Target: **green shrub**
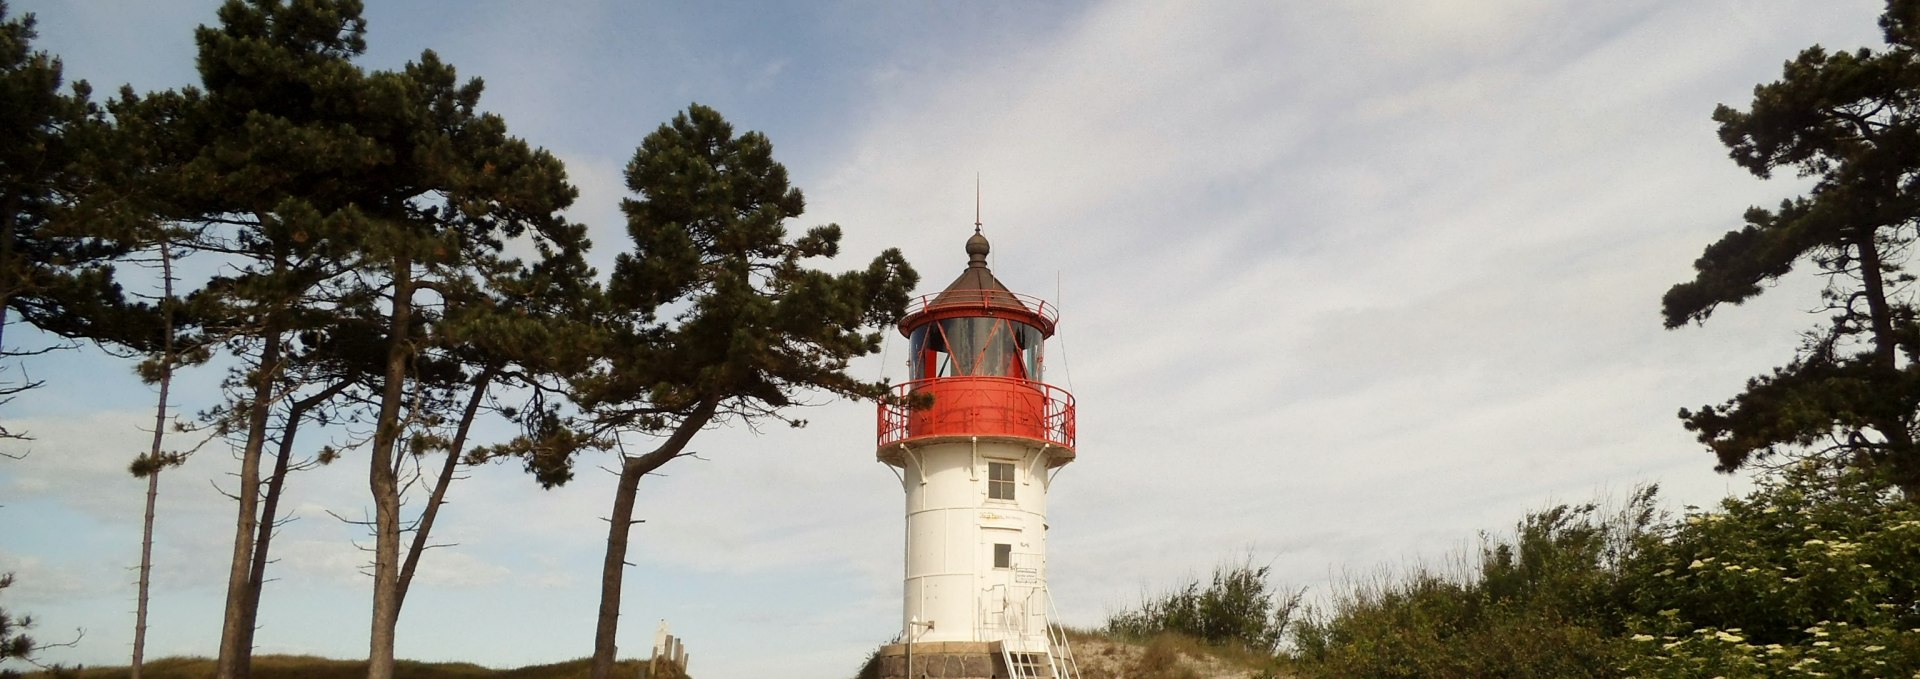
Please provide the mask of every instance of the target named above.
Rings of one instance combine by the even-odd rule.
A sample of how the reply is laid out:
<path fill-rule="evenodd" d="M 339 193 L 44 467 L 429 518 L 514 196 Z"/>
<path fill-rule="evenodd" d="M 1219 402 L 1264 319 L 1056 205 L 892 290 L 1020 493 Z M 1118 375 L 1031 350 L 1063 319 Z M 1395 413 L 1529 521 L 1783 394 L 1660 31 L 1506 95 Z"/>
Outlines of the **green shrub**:
<path fill-rule="evenodd" d="M 1656 518 L 1653 487 L 1637 490 L 1621 511 L 1606 514 L 1597 504 L 1563 505 L 1526 515 L 1509 538 L 1482 534 L 1482 546 L 1467 572 L 1452 578 L 1423 568 L 1400 577 L 1352 586 L 1338 593 L 1328 607 L 1311 609 L 1290 629 L 1295 670 L 1308 677 L 1618 677 L 1623 613 L 1621 565 L 1633 557 Z"/>
<path fill-rule="evenodd" d="M 1158 597 L 1145 598 L 1137 608 L 1109 616 L 1104 629 L 1114 636 L 1144 641 L 1168 633 L 1184 635 L 1212 645 L 1237 645 L 1269 654 L 1273 652 L 1300 601 L 1301 592 L 1281 596 L 1268 583 L 1269 566 L 1253 566 L 1249 557 L 1238 563 L 1222 563 L 1215 567 L 1210 585 L 1203 589 L 1198 579 L 1191 579 L 1182 586 Z"/>
<path fill-rule="evenodd" d="M 1626 666 L 1633 675 L 1651 677 L 1920 677 L 1920 506 L 1884 483 L 1860 473 L 1804 465 L 1765 480 L 1749 497 L 1722 501 L 1720 510 L 1692 512 L 1647 545 L 1642 555 L 1626 567 L 1631 606 L 1627 634 L 1635 652 Z"/>
<path fill-rule="evenodd" d="M 1510 539 L 1487 539 L 1469 573 L 1450 579 L 1425 570 L 1346 589 L 1325 608 L 1310 610 L 1290 629 L 1292 669 L 1304 677 L 1619 677 L 1726 679 L 1773 677 L 1920 677 L 1920 504 L 1868 475 L 1807 465 L 1775 472 L 1744 498 L 1728 498 L 1718 508 L 1667 521 L 1655 515 L 1652 490 L 1636 493 L 1624 511 L 1603 517 L 1593 505 L 1563 506 L 1528 515 Z"/>
<path fill-rule="evenodd" d="M 876 647 L 866 658 L 857 671 L 854 679 L 880 679 L 881 651 L 882 647 Z"/>

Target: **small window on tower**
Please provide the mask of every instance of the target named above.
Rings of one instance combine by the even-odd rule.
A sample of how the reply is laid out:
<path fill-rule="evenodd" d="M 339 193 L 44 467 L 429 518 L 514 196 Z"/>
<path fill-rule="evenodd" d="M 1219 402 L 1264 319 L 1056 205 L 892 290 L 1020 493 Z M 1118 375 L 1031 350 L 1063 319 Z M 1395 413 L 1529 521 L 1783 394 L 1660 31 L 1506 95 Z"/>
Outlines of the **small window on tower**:
<path fill-rule="evenodd" d="M 1011 544 L 994 544 L 994 568 L 999 569 L 1006 569 L 1011 567 Z"/>
<path fill-rule="evenodd" d="M 1015 500 L 1014 466 L 1012 463 L 1000 462 L 989 462 L 989 499 L 1000 500 Z"/>

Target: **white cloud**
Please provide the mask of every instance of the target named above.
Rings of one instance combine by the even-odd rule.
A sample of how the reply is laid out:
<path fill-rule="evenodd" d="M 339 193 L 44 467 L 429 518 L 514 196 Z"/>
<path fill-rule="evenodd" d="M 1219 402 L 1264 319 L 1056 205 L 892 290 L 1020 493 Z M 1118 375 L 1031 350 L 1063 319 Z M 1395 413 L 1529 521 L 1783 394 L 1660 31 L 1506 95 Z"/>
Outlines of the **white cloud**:
<path fill-rule="evenodd" d="M 4 593 L 8 600 L 30 606 L 57 603 L 71 598 L 89 590 L 89 584 L 81 574 L 65 569 L 51 567 L 40 558 L 11 554 L 0 552 L 0 573 L 9 574 L 14 578 Z"/>
<path fill-rule="evenodd" d="M 277 577 L 281 575 L 294 575 L 340 585 L 357 585 L 367 581 L 365 573 L 370 569 L 371 553 L 354 544 L 338 540 L 324 540 L 299 539 L 295 540 L 278 540 L 272 545 L 271 552 L 276 561 L 267 569 Z"/>
<path fill-rule="evenodd" d="M 423 554 L 415 579 L 418 584 L 424 586 L 474 589 L 498 586 L 513 578 L 513 570 L 500 565 L 486 562 L 469 552 L 444 549 Z"/>
<path fill-rule="evenodd" d="M 909 82 L 828 181 L 822 202 L 843 223 L 913 224 L 871 238 L 904 239 L 935 287 L 958 265 L 965 207 L 966 173 L 983 169 L 987 223 L 1001 274 L 1018 289 L 1043 293 L 1047 269 L 1063 269 L 1069 286 L 1062 332 L 1071 345 L 1083 420 L 1081 460 L 1063 476 L 1054 535 L 1059 577 L 1096 579 L 1103 600 L 1255 542 L 1306 551 L 1348 567 L 1438 547 L 1534 506 L 1542 496 L 1577 498 L 1603 487 L 1662 477 L 1681 498 L 1713 497 L 1726 489 L 1670 414 L 1710 379 L 1749 373 L 1791 350 L 1793 316 L 1734 324 L 1774 337 L 1700 363 L 1701 339 L 1658 329 L 1657 296 L 1686 275 L 1685 263 L 1747 204 L 1770 192 L 1723 161 L 1705 117 L 1716 97 L 1737 98 L 1755 79 L 1751 58 L 1784 59 L 1780 24 L 1711 32 L 1738 8 L 1619 5 L 1447 12 L 1385 2 L 1350 10 L 1108 4 L 1059 40 L 958 76 Z M 1289 558 L 1283 578 L 1308 582 L 1330 565 Z"/>

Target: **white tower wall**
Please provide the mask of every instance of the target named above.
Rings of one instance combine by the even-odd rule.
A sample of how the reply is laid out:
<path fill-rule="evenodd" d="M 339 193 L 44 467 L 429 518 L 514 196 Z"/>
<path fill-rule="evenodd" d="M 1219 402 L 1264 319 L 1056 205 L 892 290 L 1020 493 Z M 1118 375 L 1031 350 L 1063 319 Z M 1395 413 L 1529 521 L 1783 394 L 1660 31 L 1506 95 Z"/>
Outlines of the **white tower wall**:
<path fill-rule="evenodd" d="M 906 500 L 906 544 L 903 631 L 916 642 L 1007 640 L 1017 650 L 1046 650 L 1046 495 L 1048 484 L 1048 447 L 1037 442 L 1017 439 L 950 437 L 906 449 L 902 477 Z M 994 497 L 993 464 L 1010 466 L 1010 483 L 999 483 L 1001 496 L 1012 490 L 1012 500 Z"/>

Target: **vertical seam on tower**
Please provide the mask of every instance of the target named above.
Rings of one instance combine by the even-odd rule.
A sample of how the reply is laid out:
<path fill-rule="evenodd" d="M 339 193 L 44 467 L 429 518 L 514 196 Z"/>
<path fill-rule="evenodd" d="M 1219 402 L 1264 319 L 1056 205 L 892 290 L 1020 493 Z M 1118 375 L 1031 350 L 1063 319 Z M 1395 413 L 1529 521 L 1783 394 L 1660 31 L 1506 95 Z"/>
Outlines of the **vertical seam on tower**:
<path fill-rule="evenodd" d="M 978 450 L 978 436 L 970 437 L 971 445 L 971 463 L 969 467 L 969 479 L 974 482 L 978 482 L 978 469 L 980 464 L 980 460 Z"/>

